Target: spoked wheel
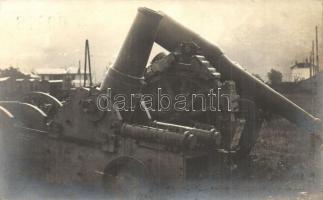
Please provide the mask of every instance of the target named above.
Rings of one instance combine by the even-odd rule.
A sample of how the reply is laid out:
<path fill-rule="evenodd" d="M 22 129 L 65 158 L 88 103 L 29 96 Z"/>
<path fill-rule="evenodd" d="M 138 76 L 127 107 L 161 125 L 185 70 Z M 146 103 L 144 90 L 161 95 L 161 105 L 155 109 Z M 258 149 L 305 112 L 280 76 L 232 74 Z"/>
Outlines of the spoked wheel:
<path fill-rule="evenodd" d="M 250 152 L 255 144 L 258 137 L 261 126 L 263 121 L 260 115 L 260 112 L 255 103 L 255 102 L 249 99 L 245 98 L 240 98 L 239 101 L 239 107 L 240 109 L 238 114 L 238 118 L 240 119 L 244 119 L 245 121 L 243 128 L 240 133 L 239 142 L 237 147 L 237 157 L 241 159 L 243 159 L 250 154 Z"/>
<path fill-rule="evenodd" d="M 46 113 L 49 118 L 52 118 L 58 111 L 63 105 L 62 104 L 59 100 L 52 96 L 46 93 L 42 92 L 32 92 L 27 94 L 25 94 L 22 98 L 21 96 L 21 101 L 27 103 L 31 104 L 38 107 L 40 109 Z"/>
<path fill-rule="evenodd" d="M 115 162 L 106 169 L 103 179 L 103 185 L 104 189 L 108 194 L 114 198 L 119 199 L 144 199 L 150 196 L 151 188 L 151 181 L 146 168 L 140 162 L 130 159 L 126 159 L 129 161 L 124 161 L 123 159 Z"/>

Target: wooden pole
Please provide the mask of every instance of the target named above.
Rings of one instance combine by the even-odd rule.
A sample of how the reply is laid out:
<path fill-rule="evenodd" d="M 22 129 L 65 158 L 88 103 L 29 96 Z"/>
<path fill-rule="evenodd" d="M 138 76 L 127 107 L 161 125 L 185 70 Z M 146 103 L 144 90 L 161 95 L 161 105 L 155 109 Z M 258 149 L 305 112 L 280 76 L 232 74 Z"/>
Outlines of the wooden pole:
<path fill-rule="evenodd" d="M 86 86 L 87 76 L 87 64 L 89 68 L 89 79 L 90 83 L 88 84 L 91 86 L 93 85 L 92 80 L 91 63 L 90 56 L 90 52 L 88 39 L 86 39 L 85 46 L 85 55 L 84 72 L 84 82 L 83 86 L 85 87 Z"/>
<path fill-rule="evenodd" d="M 88 47 L 87 51 L 88 55 L 88 60 L 89 72 L 90 86 L 92 86 L 92 74 L 91 67 L 90 52 L 89 43 L 87 39 L 87 49 Z"/>
<path fill-rule="evenodd" d="M 81 80 L 82 82 L 81 73 L 81 61 L 80 59 L 78 65 L 79 63 L 79 67 L 78 71 L 79 69 L 78 74 L 79 72 L 78 76 L 79 74 L 79 80 L 80 78 L 79 83 L 80 83 L 79 87 L 81 87 L 82 83 Z"/>
<path fill-rule="evenodd" d="M 83 82 L 84 80 L 83 84 L 84 88 L 86 86 L 87 74 L 87 56 L 88 52 L 87 54 L 88 48 L 87 49 L 88 44 L 88 40 L 86 38 L 85 47 L 85 56 L 84 60 L 85 58 L 84 65 L 84 78 Z"/>
<path fill-rule="evenodd" d="M 316 74 L 319 70 L 319 59 L 318 44 L 318 26 L 315 27 L 316 37 L 316 72 L 315 72 Z"/>
<path fill-rule="evenodd" d="M 311 63 L 310 70 L 311 68 L 310 72 L 311 70 L 311 77 L 314 76 L 314 69 L 315 71 L 314 66 L 315 66 L 314 61 L 315 63 L 314 58 L 314 48 L 315 44 L 314 46 L 314 40 L 312 40 L 312 44 L 311 57 Z"/>

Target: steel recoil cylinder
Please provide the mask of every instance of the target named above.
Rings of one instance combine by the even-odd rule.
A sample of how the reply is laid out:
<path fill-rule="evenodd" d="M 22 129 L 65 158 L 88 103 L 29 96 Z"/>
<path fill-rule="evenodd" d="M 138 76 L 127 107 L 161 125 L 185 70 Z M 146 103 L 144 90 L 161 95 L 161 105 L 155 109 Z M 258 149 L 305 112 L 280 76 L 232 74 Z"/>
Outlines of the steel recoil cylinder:
<path fill-rule="evenodd" d="M 185 148 L 194 149 L 194 148 L 196 144 L 196 138 L 194 135 L 190 134 L 184 134 L 186 133 L 179 134 L 179 133 L 166 130 L 152 127 L 138 125 L 134 125 L 126 123 L 123 123 L 121 127 L 119 132 L 121 136 L 128 137 L 133 139 L 142 140 L 148 142 L 165 145 L 177 147 L 181 148 Z"/>
<path fill-rule="evenodd" d="M 174 124 L 167 123 L 163 122 L 155 121 L 152 124 L 158 128 L 160 128 L 173 131 L 176 132 L 183 132 L 183 131 L 194 135 L 197 139 L 197 143 L 200 144 L 204 144 L 211 145 L 215 146 L 220 145 L 221 137 L 220 133 L 215 130 L 216 129 L 205 130 L 192 127 L 185 126 Z"/>

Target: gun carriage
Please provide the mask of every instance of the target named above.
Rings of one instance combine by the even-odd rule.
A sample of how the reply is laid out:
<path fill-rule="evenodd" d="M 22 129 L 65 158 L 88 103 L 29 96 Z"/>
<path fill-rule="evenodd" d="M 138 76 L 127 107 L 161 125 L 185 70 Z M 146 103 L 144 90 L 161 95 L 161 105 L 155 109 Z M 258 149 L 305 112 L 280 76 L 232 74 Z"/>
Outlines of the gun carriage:
<path fill-rule="evenodd" d="M 188 179 L 208 177 L 218 177 L 225 165 L 239 164 L 239 160 L 245 160 L 255 143 L 262 122 L 261 115 L 262 111 L 269 111 L 280 115 L 312 132 L 320 125 L 320 121 L 292 102 L 263 83 L 226 57 L 220 49 L 165 15 L 146 8 L 139 8 L 137 15 L 114 64 L 108 71 L 99 88 L 78 88 L 71 93 L 70 98 L 63 104 L 51 96 L 40 92 L 30 94 L 20 101 L 10 102 L 0 102 L 0 110 L 1 126 L 4 131 L 3 137 L 11 137 L 17 132 L 29 141 L 19 150 L 36 163 L 41 163 L 42 167 L 37 168 L 38 175 L 43 174 L 48 180 L 58 182 L 91 182 L 102 183 L 109 190 L 121 190 L 134 179 L 136 183 L 153 183 L 162 184 L 181 183 Z M 150 94 L 157 103 L 158 89 L 172 100 L 176 100 L 176 95 L 181 94 L 189 100 L 184 110 L 169 109 L 160 111 L 154 103 L 148 108 L 140 97 L 135 103 L 134 111 L 130 111 L 130 98 L 125 99 L 126 110 L 113 106 L 111 111 L 100 110 L 97 104 L 99 96 L 106 93 L 109 88 L 112 93 L 104 99 L 105 104 L 111 105 L 119 94 Z M 216 106 L 217 111 L 210 110 L 210 103 L 206 103 L 206 109 L 201 110 L 204 102 L 197 98 L 193 99 L 195 93 L 207 98 L 211 90 L 220 91 L 228 96 L 221 96 Z M 169 54 L 158 54 L 147 67 L 148 60 L 154 41 L 168 50 Z M 161 100 L 162 104 L 168 103 Z"/>

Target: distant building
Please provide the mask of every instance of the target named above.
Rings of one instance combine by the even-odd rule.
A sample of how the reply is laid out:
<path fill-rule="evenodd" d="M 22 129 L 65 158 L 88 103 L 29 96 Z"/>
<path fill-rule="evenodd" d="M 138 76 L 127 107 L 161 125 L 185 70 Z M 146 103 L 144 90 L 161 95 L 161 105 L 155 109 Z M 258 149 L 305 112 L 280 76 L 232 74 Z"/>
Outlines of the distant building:
<path fill-rule="evenodd" d="M 41 80 L 47 80 L 45 81 L 54 80 L 62 80 L 66 79 L 67 72 L 66 69 L 60 68 L 36 68 L 38 69 L 34 69 L 33 72 L 34 74 L 39 76 Z"/>
<path fill-rule="evenodd" d="M 283 82 L 279 84 L 275 85 L 271 85 L 272 88 L 281 93 L 289 99 L 307 111 L 311 113 L 320 118 L 323 118 L 323 100 L 322 96 L 323 92 L 323 72 L 319 72 L 311 77 L 307 79 L 295 82 Z"/>
<path fill-rule="evenodd" d="M 0 100 L 7 100 L 11 98 L 11 97 L 15 97 L 14 100 L 17 96 L 34 91 L 40 91 L 40 83 L 39 79 L 35 76 L 28 75 L 30 76 L 28 77 L 21 78 L 9 77 L 1 77 L 0 80 L 0 92 L 1 96 Z"/>
<path fill-rule="evenodd" d="M 79 87 L 83 86 L 84 80 L 84 70 L 77 67 L 70 67 L 68 68 L 67 69 L 67 73 L 71 81 L 72 86 L 75 87 Z M 87 72 L 86 81 L 86 85 L 89 85 L 89 75 Z"/>
<path fill-rule="evenodd" d="M 38 68 L 33 70 L 34 74 L 39 76 L 42 81 L 53 81 L 62 80 L 64 84 L 63 85 L 64 88 L 77 87 L 78 87 L 82 86 L 84 78 L 84 70 L 81 69 L 77 67 L 69 67 L 65 69 L 63 68 Z M 87 80 L 89 79 L 88 77 Z"/>
<path fill-rule="evenodd" d="M 6 97 L 8 97 L 13 91 L 15 84 L 15 79 L 10 77 L 1 77 L 0 80 L 0 100 L 7 100 Z"/>
<path fill-rule="evenodd" d="M 311 77 L 311 68 L 312 70 L 314 68 L 313 64 L 312 64 L 308 62 L 297 62 L 289 68 L 291 68 L 291 81 L 295 82 L 303 80 L 305 80 Z"/>

